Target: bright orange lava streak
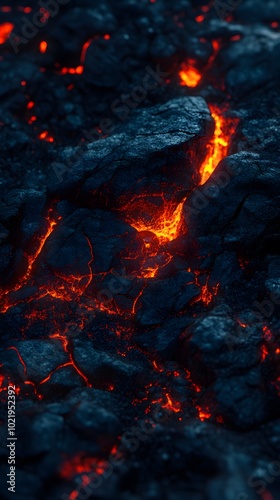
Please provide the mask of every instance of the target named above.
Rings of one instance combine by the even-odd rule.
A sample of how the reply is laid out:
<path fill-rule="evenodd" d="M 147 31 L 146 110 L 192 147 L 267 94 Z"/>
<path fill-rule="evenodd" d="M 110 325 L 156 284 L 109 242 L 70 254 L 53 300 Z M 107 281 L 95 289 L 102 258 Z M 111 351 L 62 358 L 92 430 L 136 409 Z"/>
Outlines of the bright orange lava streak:
<path fill-rule="evenodd" d="M 236 124 L 236 120 L 226 118 L 220 113 L 219 109 L 212 105 L 208 105 L 215 123 L 215 127 L 213 140 L 208 144 L 207 149 L 207 155 L 205 159 L 200 168 L 201 181 L 200 184 L 204 184 L 208 179 L 215 169 L 221 160 L 227 156 L 229 148 L 230 142 L 230 137 L 234 132 Z"/>
<path fill-rule="evenodd" d="M 41 238 L 39 246 L 37 250 L 33 256 L 29 256 L 28 259 L 28 266 L 27 271 L 23 279 L 25 283 L 26 282 L 28 278 L 29 278 L 33 268 L 33 266 L 36 260 L 40 254 L 47 240 L 52 233 L 54 228 L 55 227 L 57 223 L 55 220 L 50 220 L 48 217 L 49 226 L 45 235 Z M 22 283 L 19 283 L 15 289 L 19 289 L 22 285 Z"/>
<path fill-rule="evenodd" d="M 14 27 L 15 26 L 11 23 L 7 22 L 0 25 L 0 44 L 2 44 L 6 42 L 8 38 Z"/>

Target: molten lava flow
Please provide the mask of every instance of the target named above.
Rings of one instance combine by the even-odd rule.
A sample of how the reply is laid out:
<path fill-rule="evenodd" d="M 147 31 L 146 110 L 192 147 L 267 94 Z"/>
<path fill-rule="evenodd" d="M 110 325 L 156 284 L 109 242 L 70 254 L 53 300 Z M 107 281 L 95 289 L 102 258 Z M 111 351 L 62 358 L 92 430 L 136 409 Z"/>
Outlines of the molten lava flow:
<path fill-rule="evenodd" d="M 235 131 L 237 123 L 236 119 L 229 118 L 225 118 L 221 113 L 218 107 L 210 104 L 209 107 L 213 119 L 215 123 L 214 137 L 207 147 L 207 155 L 205 159 L 200 168 L 200 172 L 201 178 L 200 184 L 204 184 L 208 179 L 215 169 L 221 160 L 227 156 L 229 148 L 230 142 L 230 138 Z"/>
<path fill-rule="evenodd" d="M 142 263 L 138 277 L 153 278 L 157 275 L 158 270 L 161 265 L 165 265 L 171 260 L 171 256 L 166 251 L 163 253 L 162 245 L 174 240 L 182 233 L 183 225 L 182 211 L 185 199 L 176 206 L 176 202 L 164 200 L 163 195 L 154 195 L 155 203 L 152 203 L 148 196 L 144 194 L 135 197 L 122 207 L 127 222 L 136 229 L 142 239 L 146 252 L 146 258 L 144 263 Z M 217 106 L 211 105 L 209 107 L 215 123 L 214 135 L 207 147 L 207 155 L 199 170 L 201 177 L 200 184 L 204 184 L 222 159 L 226 157 L 229 149 L 230 139 L 236 128 L 237 120 L 224 117 Z M 217 292 L 211 293 L 205 284 L 201 291 L 201 299 L 207 306 Z M 219 50 L 219 45 L 213 42 L 214 52 Z M 160 196 L 164 203 L 156 204 Z M 165 260 L 161 258 L 163 254 L 166 257 Z"/>
<path fill-rule="evenodd" d="M 150 202 L 146 201 L 147 195 L 139 195 L 138 197 L 131 200 L 126 206 L 122 208 L 127 214 L 126 221 L 140 233 L 153 233 L 157 238 L 159 244 L 164 244 L 175 239 L 179 236 L 182 222 L 182 217 L 183 201 L 176 206 L 173 201 L 169 202 L 163 199 L 163 209 L 158 207 Z M 147 242 L 146 248 L 148 248 L 149 242 Z"/>
<path fill-rule="evenodd" d="M 131 261 L 136 260 L 136 271 L 131 274 L 144 278 L 155 278 L 160 267 L 169 263 L 172 257 L 163 245 L 177 238 L 182 232 L 184 221 L 183 223 L 182 213 L 184 201 L 178 204 L 173 200 L 167 201 L 163 195 L 156 194 L 152 197 L 156 202 L 152 202 L 146 194 L 136 196 L 125 205 L 121 209 L 124 215 L 126 222 L 132 226 L 138 232 L 139 240 L 142 244 L 142 251 L 137 255 L 127 257 Z"/>
<path fill-rule="evenodd" d="M 11 23 L 7 22 L 0 25 L 0 44 L 4 44 L 8 39 L 10 34 L 12 31 L 14 27 L 15 26 Z"/>
<path fill-rule="evenodd" d="M 191 62 L 186 63 L 182 66 L 182 70 L 178 73 L 181 79 L 181 85 L 183 86 L 187 86 L 193 88 L 197 86 L 200 81 L 202 77 L 202 76 L 198 70 L 194 67 L 193 62 L 189 61 Z"/>

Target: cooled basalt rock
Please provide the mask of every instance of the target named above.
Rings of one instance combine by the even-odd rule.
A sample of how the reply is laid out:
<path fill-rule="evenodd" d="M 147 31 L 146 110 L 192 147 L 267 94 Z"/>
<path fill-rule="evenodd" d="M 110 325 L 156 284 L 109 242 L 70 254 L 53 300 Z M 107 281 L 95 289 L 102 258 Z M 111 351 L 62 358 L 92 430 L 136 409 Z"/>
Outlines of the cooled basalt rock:
<path fill-rule="evenodd" d="M 224 249 L 231 250 L 240 250 L 245 254 L 259 253 L 271 237 L 273 241 L 273 236 L 277 231 L 280 207 L 279 202 L 279 188 L 277 175 L 278 165 L 276 157 L 267 155 L 265 157 L 257 154 L 242 152 L 229 157 L 218 166 L 213 176 L 209 178 L 206 184 L 193 192 L 186 202 L 185 207 L 186 220 L 191 234 L 209 234 L 222 235 Z M 257 221 L 254 215 L 258 214 Z"/>
<path fill-rule="evenodd" d="M 75 164 L 65 168 L 62 182 L 60 184 L 53 171 L 49 179 L 49 192 L 80 201 L 84 204 L 91 206 L 94 195 L 98 197 L 99 191 L 105 188 L 107 200 L 111 206 L 116 204 L 119 197 L 127 195 L 129 186 L 129 197 L 135 193 L 151 192 L 151 184 L 166 186 L 172 182 L 180 188 L 186 190 L 191 189 L 196 178 L 198 181 L 196 166 L 203 157 L 203 150 L 211 133 L 213 124 L 207 106 L 203 99 L 197 97 L 176 99 L 165 104 L 146 109 L 134 117 L 127 126 L 116 129 L 124 132 L 96 142 L 89 146 L 89 151 L 83 154 L 81 159 Z M 171 185 L 171 191 L 167 191 L 170 196 L 173 189 Z"/>
<path fill-rule="evenodd" d="M 181 271 L 170 278 L 165 280 L 160 280 L 154 283 L 151 283 L 144 291 L 137 303 L 136 310 L 136 318 L 140 325 L 156 325 L 162 323 L 168 316 L 175 315 L 184 310 L 193 298 L 197 297 L 200 292 L 199 287 L 194 284 L 194 275 Z"/>
<path fill-rule="evenodd" d="M 50 238 L 46 247 L 46 259 L 48 266 L 57 271 L 68 275 L 89 276 L 89 263 L 91 263 L 90 267 L 93 274 L 109 272 L 111 268 L 116 269 L 121 266 L 120 259 L 120 254 L 133 238 L 135 231 L 127 224 L 112 213 L 100 210 L 94 210 L 78 209 L 63 221 L 58 230 Z"/>
<path fill-rule="evenodd" d="M 53 371 L 59 366 L 65 364 L 68 360 L 67 356 L 62 347 L 59 341 L 44 339 L 33 339 L 31 340 L 25 340 L 14 342 L 12 346 L 7 346 L 5 350 L 4 347 L 1 351 L 1 362 L 4 363 L 7 375 L 14 378 L 16 383 L 24 384 L 26 380 L 30 380 L 35 383 L 39 383 L 43 380 Z"/>
<path fill-rule="evenodd" d="M 146 377 L 146 371 L 148 364 L 145 358 L 140 362 L 135 360 L 131 361 L 116 355 L 102 351 L 98 351 L 92 348 L 89 342 L 74 340 L 73 358 L 82 371 L 90 383 L 97 387 L 105 388 L 112 387 L 118 391 L 122 391 L 123 384 L 126 384 L 126 391 L 131 391 L 132 393 L 137 390 L 137 386 L 142 385 L 149 380 Z M 133 383 L 128 382 L 131 376 L 133 380 Z"/>

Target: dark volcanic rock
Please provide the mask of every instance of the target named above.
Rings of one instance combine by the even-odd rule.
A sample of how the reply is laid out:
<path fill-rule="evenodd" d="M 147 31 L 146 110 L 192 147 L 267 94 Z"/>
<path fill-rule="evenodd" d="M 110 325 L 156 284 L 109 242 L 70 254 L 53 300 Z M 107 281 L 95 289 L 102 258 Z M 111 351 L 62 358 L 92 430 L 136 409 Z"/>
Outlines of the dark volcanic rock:
<path fill-rule="evenodd" d="M 218 415 L 222 414 L 225 419 L 233 426 L 242 429 L 250 428 L 267 420 L 273 410 L 273 403 L 274 391 L 267 378 L 264 370 L 260 368 L 261 357 L 262 329 L 248 326 L 244 328 L 231 317 L 231 311 L 227 308 L 219 308 L 204 318 L 198 320 L 186 330 L 182 336 L 183 342 L 181 359 L 192 375 L 193 380 L 197 383 L 208 386 L 207 392 L 212 396 L 212 408 Z M 207 401 L 207 395 L 203 396 Z"/>
<path fill-rule="evenodd" d="M 161 186 L 171 181 L 184 189 L 190 189 L 196 176 L 196 166 L 203 157 L 203 150 L 212 129 L 209 111 L 203 99 L 199 98 L 184 98 L 171 101 L 166 104 L 146 109 L 131 120 L 125 132 L 94 143 L 89 146 L 89 151 L 82 156 L 81 160 L 67 169 L 60 185 L 54 173 L 49 180 L 49 192 L 81 200 L 83 204 L 91 205 L 93 195 L 98 195 L 99 190 L 105 186 L 108 200 L 111 206 L 117 202 L 118 197 L 126 195 L 129 187 L 129 197 L 134 193 L 141 193 L 145 190 L 150 191 L 151 184 L 155 183 Z M 147 125 L 150 129 L 147 134 Z"/>
<path fill-rule="evenodd" d="M 213 234 L 222 235 L 224 248 L 228 250 L 240 250 L 246 254 L 256 254 L 261 251 L 265 251 L 266 242 L 277 240 L 277 229 L 280 210 L 278 177 L 276 173 L 278 169 L 278 161 L 274 155 L 263 157 L 256 154 L 242 152 L 232 156 L 221 162 L 213 175 L 204 186 L 194 191 L 187 201 L 185 207 L 185 212 L 187 219 L 187 223 L 192 235 L 206 235 Z M 224 185 L 217 186 L 216 179 L 220 176 Z M 257 221 L 254 215 L 258 214 Z"/>
<path fill-rule="evenodd" d="M 280 217 L 279 188 L 280 82 L 279 44 L 280 4 L 275 0 L 214 0 L 105 0 L 97 3 L 90 0 L 53 1 L 17 0 L 0 7 L 1 82 L 0 87 L 0 271 L 0 327 L 2 343 L 0 354 L 0 439 L 1 499 L 60 500 L 95 498 L 106 500 L 182 500 L 275 500 L 279 498 L 280 423 L 279 418 L 280 373 L 279 367 Z M 7 385 L 15 384 L 16 416 L 16 493 L 7 492 Z M 200 170 L 205 158 L 215 170 L 207 182 L 202 184 Z M 185 223 L 178 218 L 183 203 Z M 14 38 L 5 40 L 12 29 Z"/>
<path fill-rule="evenodd" d="M 78 209 L 63 221 L 59 227 L 54 233 L 50 239 L 46 247 L 46 259 L 47 263 L 50 267 L 66 275 L 88 276 L 91 268 L 92 273 L 102 273 L 107 272 L 112 268 L 118 269 L 121 265 L 120 260 L 121 251 L 128 246 L 135 232 L 134 229 L 116 216 L 109 212 L 98 210 L 94 210 Z"/>
<path fill-rule="evenodd" d="M 56 340 L 38 339 L 34 339 L 30 340 L 15 341 L 12 346 L 7 346 L 7 349 L 1 348 L 1 361 L 5 366 L 6 372 L 14 382 L 15 384 L 19 383 L 23 384 L 27 379 L 35 383 L 39 383 L 43 380 L 54 370 L 59 366 L 67 362 L 68 358 L 60 342 Z"/>
<path fill-rule="evenodd" d="M 112 387 L 119 391 L 124 387 L 124 383 L 126 383 L 126 390 L 133 393 L 137 388 L 137 386 L 145 384 L 146 376 L 147 361 L 145 360 L 140 363 L 127 361 L 125 357 L 118 356 L 93 349 L 89 343 L 77 340 L 75 340 L 74 343 L 73 357 L 76 363 L 84 373 L 90 383 L 100 388 Z"/>
<path fill-rule="evenodd" d="M 118 418 L 113 414 L 103 408 L 101 408 L 95 404 L 88 401 L 83 401 L 75 408 L 74 408 L 69 416 L 68 421 L 71 427 L 80 433 L 84 437 L 101 441 L 101 442 L 106 440 L 106 444 L 110 448 L 114 443 L 120 431 L 120 424 Z"/>
<path fill-rule="evenodd" d="M 176 314 L 183 310 L 187 307 L 191 300 L 199 295 L 200 291 L 199 287 L 194 284 L 194 275 L 181 270 L 180 272 L 168 279 L 164 280 L 160 280 L 150 284 L 144 291 L 137 303 L 136 314 L 136 318 L 140 325 L 154 325 L 162 323 L 168 316 Z"/>

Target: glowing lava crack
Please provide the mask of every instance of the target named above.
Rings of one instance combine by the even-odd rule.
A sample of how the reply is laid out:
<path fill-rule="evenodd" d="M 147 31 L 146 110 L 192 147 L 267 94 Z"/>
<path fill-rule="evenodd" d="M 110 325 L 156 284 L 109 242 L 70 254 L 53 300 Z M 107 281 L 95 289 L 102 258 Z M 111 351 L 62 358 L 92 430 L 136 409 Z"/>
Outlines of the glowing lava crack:
<path fill-rule="evenodd" d="M 147 251 L 148 256 L 155 259 L 162 253 L 165 254 L 164 265 L 172 258 L 165 250 L 161 250 L 166 243 L 173 241 L 187 230 L 183 218 L 183 208 L 186 198 L 176 206 L 173 200 L 169 201 L 165 200 L 163 195 L 159 193 L 158 197 L 163 199 L 163 209 L 158 207 L 147 200 L 147 196 L 140 195 L 132 199 L 124 208 L 126 215 L 126 220 L 131 226 L 135 228 L 142 237 Z M 238 121 L 234 118 L 224 116 L 217 105 L 210 104 L 209 107 L 215 125 L 213 137 L 207 147 L 206 156 L 199 170 L 200 176 L 200 185 L 203 185 L 209 178 L 219 163 L 223 159 L 228 155 L 230 144 L 230 140 L 236 129 Z M 157 263 L 151 264 L 150 261 L 148 267 L 143 267 L 139 274 L 139 277 L 154 278 L 157 274 L 159 267 Z M 148 236 L 154 234 L 154 241 Z M 147 216 L 143 216 L 144 213 L 149 215 L 149 220 L 147 221 Z"/>

